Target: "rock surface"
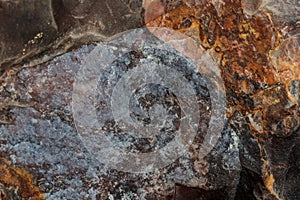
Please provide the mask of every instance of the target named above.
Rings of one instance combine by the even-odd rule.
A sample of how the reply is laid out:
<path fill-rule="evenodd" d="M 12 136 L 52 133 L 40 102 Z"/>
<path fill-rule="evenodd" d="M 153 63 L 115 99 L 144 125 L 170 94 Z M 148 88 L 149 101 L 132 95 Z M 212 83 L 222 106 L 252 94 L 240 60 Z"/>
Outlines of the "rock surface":
<path fill-rule="evenodd" d="M 30 1 L 32 2 L 18 1 L 4 1 L 0 3 L 0 20 L 3 25 L 0 29 L 0 67 L 2 74 L 0 81 L 0 174 L 0 199 L 183 199 L 250 199 L 276 199 L 293 200 L 300 199 L 300 100 L 299 95 L 300 67 L 299 6 L 298 1 L 250 1 L 246 0 L 236 1 L 225 0 L 219 1 L 174 0 L 152 1 L 102 1 L 71 1 L 67 0 L 55 1 Z M 208 128 L 212 110 L 212 101 L 202 74 L 194 75 L 189 80 L 197 89 L 201 115 L 200 128 L 195 139 L 187 152 L 173 163 L 164 168 L 145 173 L 131 173 L 109 168 L 98 160 L 93 153 L 87 149 L 79 134 L 73 114 L 72 100 L 73 86 L 80 68 L 86 64 L 85 59 L 98 45 L 91 42 L 105 40 L 120 32 L 141 26 L 144 20 L 147 27 L 166 27 L 191 37 L 218 63 L 226 90 L 226 110 L 227 120 L 219 139 L 212 150 L 203 159 L 198 153 L 198 149 Z M 173 125 L 176 130 L 176 119 L 185 116 L 180 110 L 176 95 L 162 87 L 147 86 L 133 92 L 131 102 L 132 118 L 147 125 L 153 118 L 151 112 L 165 114 L 161 106 L 154 111 L 150 109 L 155 105 L 162 105 L 167 107 L 174 118 Z M 149 57 L 138 51 L 130 52 L 117 61 L 104 77 L 108 82 L 107 87 L 112 87 L 127 71 L 148 59 L 156 59 L 179 70 L 182 66 L 184 76 L 189 78 L 189 69 L 195 68 L 189 59 L 175 52 L 153 51 L 148 49 Z M 98 118 L 105 121 L 104 129 L 119 146 L 128 150 L 147 152 L 165 145 L 174 137 L 166 134 L 156 141 L 139 138 L 128 139 L 130 134 L 119 132 L 110 115 L 104 115 L 106 106 L 99 98 L 95 105 L 98 110 Z M 80 47 L 75 50 L 66 52 L 73 47 Z"/>
<path fill-rule="evenodd" d="M 39 1 L 35 0 L 25 1 L 21 0 L 13 1 L 8 0 L 0 2 L 0 42 L 1 46 L 0 53 L 0 72 L 16 64 L 33 66 L 46 61 L 73 48 L 83 44 L 107 39 L 112 36 L 123 31 L 141 26 L 143 23 L 141 2 L 137 0 L 128 1 L 116 0 L 103 0 L 99 1 L 93 0 L 74 0 L 76 1 L 64 0 L 53 1 L 51 0 Z"/>

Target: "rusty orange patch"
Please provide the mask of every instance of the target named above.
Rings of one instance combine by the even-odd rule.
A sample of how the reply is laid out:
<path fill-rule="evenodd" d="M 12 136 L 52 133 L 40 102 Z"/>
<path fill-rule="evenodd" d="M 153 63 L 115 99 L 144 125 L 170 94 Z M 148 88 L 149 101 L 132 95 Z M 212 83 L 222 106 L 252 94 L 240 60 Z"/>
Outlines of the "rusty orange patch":
<path fill-rule="evenodd" d="M 32 175 L 28 172 L 24 170 L 11 165 L 11 163 L 6 160 L 2 158 L 0 158 L 0 185 L 8 190 L 12 189 L 18 192 L 23 199 L 26 199 L 39 200 L 43 199 L 43 196 L 41 192 L 37 186 L 35 186 Z M 3 189 L 2 190 L 0 189 L 1 200 L 2 199 L 11 199 L 12 197 L 7 196 L 7 195 Z"/>

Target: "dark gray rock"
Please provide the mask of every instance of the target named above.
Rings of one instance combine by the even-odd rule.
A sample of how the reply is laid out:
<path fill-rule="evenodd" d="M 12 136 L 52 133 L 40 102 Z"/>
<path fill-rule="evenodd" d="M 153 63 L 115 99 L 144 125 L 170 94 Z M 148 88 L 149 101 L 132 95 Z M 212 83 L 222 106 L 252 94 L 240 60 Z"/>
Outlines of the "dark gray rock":
<path fill-rule="evenodd" d="M 15 1 L 4 1 L 0 2 L 0 42 L 1 46 L 0 51 L 0 75 L 5 69 L 17 64 L 23 65 L 24 64 L 31 66 L 44 62 L 73 48 L 88 42 L 99 41 L 104 40 L 116 34 L 129 29 L 140 27 L 143 23 L 141 1 L 135 1 L 125 2 L 118 0 L 109 1 L 105 0 L 97 1 L 93 0 L 83 1 L 74 1 L 62 0 L 54 1 L 50 0 L 42 1 L 32 0 L 30 1 L 19 0 Z"/>

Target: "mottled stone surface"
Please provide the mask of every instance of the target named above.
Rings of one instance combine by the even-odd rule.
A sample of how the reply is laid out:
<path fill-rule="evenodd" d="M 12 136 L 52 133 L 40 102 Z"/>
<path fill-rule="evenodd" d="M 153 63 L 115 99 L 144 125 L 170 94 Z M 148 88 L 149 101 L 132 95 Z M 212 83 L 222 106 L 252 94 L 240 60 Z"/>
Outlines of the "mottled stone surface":
<path fill-rule="evenodd" d="M 245 0 L 199 1 L 188 0 L 138 1 L 71 1 L 67 0 L 55 1 L 4 1 L 0 3 L 0 20 L 3 25 L 0 28 L 0 64 L 2 72 L 0 90 L 0 199 L 180 199 L 234 199 L 239 200 L 268 199 L 300 200 L 300 129 L 299 86 L 300 76 L 299 1 L 254 1 Z M 210 153 L 201 160 L 197 150 L 204 134 L 199 132 L 193 144 L 187 153 L 165 168 L 144 174 L 124 172 L 108 168 L 96 159 L 93 154 L 86 149 L 76 129 L 72 111 L 72 93 L 76 75 L 84 61 L 96 45 L 90 42 L 104 40 L 122 31 L 141 26 L 144 14 L 147 26 L 167 27 L 185 34 L 196 40 L 218 63 L 226 89 L 227 107 L 227 119 L 226 124 L 217 143 Z M 175 98 L 172 104 L 168 105 L 174 115 L 181 116 L 176 98 L 164 88 L 154 87 L 146 88 L 134 92 L 132 102 L 133 118 L 147 122 L 149 117 L 146 112 L 141 114 L 141 108 L 149 108 L 157 102 L 163 104 L 167 104 L 161 97 Z M 105 128 L 118 139 L 117 143 L 135 151 L 151 151 L 158 144 L 162 146 L 169 141 L 167 137 L 155 143 L 139 139 L 122 141 L 128 137 L 118 133 L 108 116 L 102 116 L 100 111 L 105 108 L 99 106 L 98 115 L 107 121 Z M 107 78 L 113 83 L 115 74 L 126 72 L 125 68 L 131 68 L 145 58 L 135 51 L 127 54 L 115 63 L 114 73 L 108 73 Z M 201 108 L 201 130 L 205 132 L 211 112 L 210 98 L 204 81 L 199 77 Z M 162 62 L 169 63 L 170 57 L 178 57 L 178 62 L 173 65 L 187 69 L 193 67 L 180 56 L 157 51 L 150 54 L 154 57 L 159 57 Z M 154 93 L 153 99 L 146 98 L 149 93 Z M 79 49 L 64 53 L 75 46 Z M 64 54 L 53 59 L 53 56 Z M 143 15 L 142 4 L 145 10 Z"/>
<path fill-rule="evenodd" d="M 281 1 L 276 3 L 267 1 L 244 1 L 240 2 L 221 1 L 212 1 L 211 4 L 204 1 L 200 1 L 193 6 L 188 3 L 184 4 L 149 23 L 148 26 L 170 27 L 191 35 L 199 39 L 203 47 L 214 50 L 219 56 L 220 65 L 227 90 L 228 106 L 228 116 L 232 119 L 234 124 L 238 124 L 239 136 L 242 143 L 241 162 L 242 166 L 241 177 L 237 195 L 237 199 L 251 198 L 268 198 L 285 199 L 299 199 L 298 192 L 299 178 L 297 174 L 300 166 L 294 163 L 295 159 L 293 155 L 299 151 L 293 146 L 298 144 L 299 126 L 299 97 L 298 93 L 299 71 L 298 46 L 299 22 L 298 16 L 299 8 L 298 1 Z M 190 23 L 188 27 L 181 23 L 189 19 Z M 290 172 L 294 178 L 292 182 L 288 180 Z M 256 191 L 252 194 L 243 195 L 247 191 Z M 285 185 L 294 185 L 287 189 Z M 253 185 L 250 180 L 255 180 Z M 257 187 L 257 183 L 262 185 Z M 293 156 L 292 160 L 289 156 Z"/>
<path fill-rule="evenodd" d="M 196 187 L 200 186 L 223 191 L 227 198 L 233 198 L 237 186 L 240 168 L 240 162 L 238 158 L 238 146 L 239 140 L 234 129 L 227 127 L 222 134 L 221 140 L 206 160 L 197 160 L 197 147 L 202 138 L 196 139 L 191 151 L 164 169 L 145 174 L 126 173 L 108 169 L 95 160 L 93 155 L 87 152 L 79 138 L 73 122 L 71 103 L 72 83 L 83 59 L 95 46 L 92 45 L 82 47 L 78 50 L 54 59 L 49 63 L 20 71 L 17 78 L 15 92 L 21 94 L 25 102 L 38 102 L 30 108 L 15 108 L 10 111 L 16 116 L 14 124 L 1 127 L 1 134 L 1 151 L 4 157 L 10 156 L 14 165 L 21 166 L 33 174 L 39 187 L 47 199 L 67 198 L 68 199 L 77 198 L 81 199 L 114 197 L 118 199 L 122 198 L 137 199 L 143 198 L 148 199 L 172 198 L 174 194 L 174 187 L 175 183 Z M 203 81 L 199 77 L 199 97 L 204 106 L 209 107 L 209 97 Z M 151 151 L 147 147 L 147 142 L 142 140 L 127 141 L 138 151 Z M 202 110 L 201 126 L 205 128 L 209 118 L 208 109 Z M 159 51 L 150 55 L 158 55 L 162 61 L 168 63 L 172 56 L 164 58 L 165 54 Z M 182 65 L 186 62 L 177 58 L 178 62 Z M 164 146 L 169 140 L 159 142 Z M 122 140 L 123 135 L 119 133 L 118 138 Z M 153 144 L 156 149 L 160 144 Z M 117 139 L 116 143 L 123 144 Z M 210 176 L 217 173 L 219 176 Z M 109 122 L 109 117 L 105 122 Z M 231 173 L 227 174 L 228 169 Z"/>

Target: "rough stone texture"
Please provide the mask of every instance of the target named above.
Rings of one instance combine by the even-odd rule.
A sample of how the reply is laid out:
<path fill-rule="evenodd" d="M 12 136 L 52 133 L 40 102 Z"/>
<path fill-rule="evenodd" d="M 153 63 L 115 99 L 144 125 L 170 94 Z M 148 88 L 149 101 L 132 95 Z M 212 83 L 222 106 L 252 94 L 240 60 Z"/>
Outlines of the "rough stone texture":
<path fill-rule="evenodd" d="M 241 147 L 251 147 L 249 139 L 255 140 L 251 149 L 244 149 L 241 153 L 242 169 L 240 182 L 236 198 L 242 199 L 247 198 L 258 198 L 295 199 L 299 198 L 299 175 L 299 165 L 293 162 L 298 159 L 293 156 L 299 151 L 295 148 L 298 142 L 299 128 L 299 90 L 298 86 L 299 78 L 299 52 L 298 38 L 299 28 L 299 8 L 298 1 L 281 1 L 277 3 L 264 1 L 242 1 L 241 3 L 228 1 L 207 3 L 203 1 L 194 6 L 183 4 L 177 8 L 148 24 L 150 26 L 170 27 L 189 34 L 198 36 L 203 47 L 214 50 L 220 57 L 220 66 L 223 73 L 223 78 L 227 87 L 228 109 L 228 117 L 239 116 L 240 120 L 238 127 L 239 133 L 242 143 Z M 187 19 L 191 20 L 188 29 L 182 23 Z M 248 190 L 255 191 L 251 196 L 249 192 L 245 197 L 242 193 Z M 250 177 L 256 184 L 249 183 Z M 259 148 L 253 149 L 254 145 L 258 145 Z M 292 184 L 289 177 L 293 177 Z M 257 188 L 257 183 L 262 185 Z M 237 123 L 236 118 L 233 123 Z"/>
<path fill-rule="evenodd" d="M 18 74 L 14 91 L 22 96 L 22 100 L 28 102 L 38 102 L 30 108 L 15 108 L 10 111 L 16 116 L 14 125 L 3 126 L 1 130 L 1 151 L 4 157 L 10 160 L 14 165 L 21 166 L 30 172 L 36 179 L 36 183 L 46 198 L 51 199 L 63 198 L 74 199 L 107 198 L 111 197 L 129 199 L 148 199 L 173 198 L 175 183 L 196 187 L 200 186 L 223 191 L 227 198 L 233 198 L 238 181 L 240 166 L 240 162 L 238 158 L 238 139 L 235 132 L 231 127 L 227 127 L 223 132 L 221 140 L 205 161 L 197 160 L 197 148 L 199 139 L 195 139 L 195 143 L 190 152 L 179 159 L 173 164 L 161 170 L 145 174 L 134 174 L 115 171 L 106 168 L 93 159 L 93 155 L 87 152 L 79 138 L 73 123 L 71 103 L 72 83 L 84 57 L 93 49 L 93 45 L 83 47 L 78 50 L 56 58 L 49 63 L 22 70 Z M 209 108 L 209 99 L 208 94 L 203 84 L 203 80 L 199 79 L 200 83 L 200 101 Z M 130 142 L 138 151 L 150 151 L 142 145 L 143 141 L 137 141 Z M 169 63 L 172 56 L 164 58 L 165 54 L 159 51 L 151 55 L 157 54 L 163 62 Z M 202 112 L 202 126 L 206 127 L 209 109 Z M 177 60 L 182 65 L 186 62 Z M 169 141 L 161 141 L 165 144 Z M 231 173 L 227 174 L 228 169 Z"/>
<path fill-rule="evenodd" d="M 109 169 L 99 163 L 84 147 L 76 131 L 72 114 L 72 84 L 83 60 L 94 48 L 93 44 L 87 45 L 58 57 L 46 63 L 42 51 L 49 48 L 52 56 L 63 53 L 77 42 L 100 40 L 126 29 L 135 27 L 141 20 L 141 1 L 107 1 L 113 13 L 113 17 L 97 9 L 108 9 L 102 1 L 44 1 L 33 4 L 26 4 L 21 1 L 3 1 L 0 5 L 0 21 L 5 25 L 0 28 L 2 46 L 0 56 L 1 69 L 5 69 L 0 81 L 0 108 L 1 112 L 0 139 L 0 199 L 41 199 L 234 199 L 238 200 L 267 199 L 280 199 L 293 200 L 300 199 L 300 132 L 299 83 L 300 79 L 299 42 L 299 1 L 229 1 L 155 1 L 150 4 L 144 3 L 147 26 L 168 27 L 186 34 L 197 40 L 201 46 L 210 51 L 218 61 L 226 87 L 227 103 L 227 123 L 215 148 L 202 160 L 197 160 L 197 155 L 192 146 L 191 151 L 166 168 L 145 174 L 132 174 Z M 49 23 L 35 21 L 38 27 L 26 28 L 33 22 L 19 23 L 23 19 L 37 20 L 38 15 Z M 20 17 L 21 7 L 25 13 L 34 13 L 35 17 Z M 11 23 L 20 24 L 21 28 L 17 30 Z M 8 69 L 14 63 L 21 63 L 20 66 Z M 146 8 L 157 9 L 159 14 L 150 11 Z M 21 65 L 34 67 L 20 70 Z M 122 20 L 127 12 L 130 19 Z M 209 108 L 209 97 L 205 97 L 206 102 Z M 16 44 L 12 50 L 11 41 Z M 43 34 L 37 36 L 42 28 Z M 28 62 L 21 62 L 25 57 Z M 120 11 L 121 2 L 124 9 Z M 39 56 L 30 58 L 31 54 Z M 133 62 L 138 58 L 132 56 Z M 39 12 L 34 12 L 42 6 Z M 209 109 L 203 113 L 209 114 Z"/>
<path fill-rule="evenodd" d="M 25 67 L 31 67 L 45 62 L 55 57 L 81 45 L 88 43 L 105 40 L 123 31 L 139 27 L 143 25 L 143 11 L 140 1 L 103 0 L 99 1 L 94 0 L 82 1 L 67 1 L 60 0 L 56 1 L 48 0 L 44 1 L 34 0 L 28 1 L 19 0 L 15 1 L 0 1 L 0 21 L 1 25 L 0 30 L 0 64 L 1 88 L 6 86 L 8 82 L 14 82 L 8 77 L 16 76 L 12 74 Z M 10 122 L 11 117 L 7 111 L 10 107 L 15 105 L 24 106 L 21 102 L 16 102 L 19 96 L 12 96 L 1 89 L 0 102 L 0 122 Z"/>
<path fill-rule="evenodd" d="M 76 0 L 72 1 L 68 0 L 44 0 L 46 1 L 33 0 L 27 1 L 21 0 L 11 1 L 0 1 L 0 42 L 1 46 L 0 51 L 0 74 L 2 74 L 4 69 L 12 67 L 16 64 L 33 66 L 46 61 L 73 48 L 88 42 L 99 41 L 104 40 L 116 34 L 129 29 L 138 27 L 143 24 L 141 2 L 136 0 L 131 1 L 113 0 L 103 0 L 99 1 L 93 0 Z"/>

